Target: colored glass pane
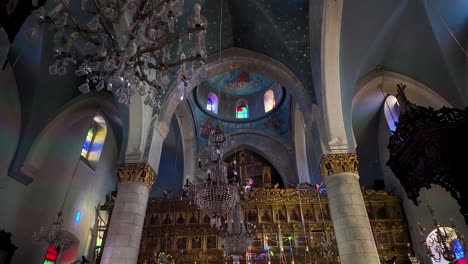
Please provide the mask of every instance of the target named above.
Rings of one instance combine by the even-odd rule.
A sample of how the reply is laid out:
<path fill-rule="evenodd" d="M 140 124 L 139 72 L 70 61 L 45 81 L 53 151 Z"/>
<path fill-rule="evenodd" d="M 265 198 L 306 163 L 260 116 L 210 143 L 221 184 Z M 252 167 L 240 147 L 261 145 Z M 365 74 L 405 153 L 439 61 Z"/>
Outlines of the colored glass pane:
<path fill-rule="evenodd" d="M 207 110 L 212 112 L 213 110 L 213 103 L 209 98 L 207 101 L 207 107 L 206 108 Z"/>
<path fill-rule="evenodd" d="M 101 236 L 98 236 L 97 239 L 96 243 L 96 247 L 101 247 L 102 245 L 103 240 Z"/>
<path fill-rule="evenodd" d="M 57 249 L 54 245 L 50 244 L 47 250 L 44 260 L 43 264 L 55 264 L 57 260 L 59 252 L 58 247 Z"/>
<path fill-rule="evenodd" d="M 244 105 L 240 106 L 238 106 L 237 109 L 236 114 L 236 118 L 248 118 L 249 114 L 248 116 L 248 106 Z"/>
<path fill-rule="evenodd" d="M 206 109 L 211 112 L 217 114 L 218 110 L 218 96 L 217 98 L 216 94 L 210 92 L 208 95 L 207 102 L 207 104 Z"/>
<path fill-rule="evenodd" d="M 83 145 L 81 155 L 82 156 L 85 158 L 87 158 L 90 150 L 93 138 L 95 133 L 93 128 L 90 128 L 88 131 L 87 136 Z"/>
<path fill-rule="evenodd" d="M 455 258 L 456 260 L 461 259 L 465 257 L 465 253 L 463 249 L 463 247 L 460 241 L 460 240 L 457 239 L 452 242 L 452 247 L 454 252 Z"/>

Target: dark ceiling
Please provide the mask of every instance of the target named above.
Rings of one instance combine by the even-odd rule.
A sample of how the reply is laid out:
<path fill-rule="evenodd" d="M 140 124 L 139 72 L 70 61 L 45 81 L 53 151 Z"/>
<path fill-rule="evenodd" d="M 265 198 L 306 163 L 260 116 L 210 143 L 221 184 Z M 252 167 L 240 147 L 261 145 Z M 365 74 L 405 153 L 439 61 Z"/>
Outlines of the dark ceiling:
<path fill-rule="evenodd" d="M 268 56 L 282 63 L 293 72 L 307 89 L 314 103 L 315 101 L 313 83 L 311 74 L 310 57 L 309 16 L 309 0 L 223 0 L 222 49 L 236 47 L 251 50 Z M 209 24 L 207 38 L 207 49 L 210 56 L 219 51 L 220 42 L 221 0 L 202 0 L 203 8 L 202 13 L 207 17 Z M 195 1 L 186 1 L 186 7 L 188 12 Z"/>

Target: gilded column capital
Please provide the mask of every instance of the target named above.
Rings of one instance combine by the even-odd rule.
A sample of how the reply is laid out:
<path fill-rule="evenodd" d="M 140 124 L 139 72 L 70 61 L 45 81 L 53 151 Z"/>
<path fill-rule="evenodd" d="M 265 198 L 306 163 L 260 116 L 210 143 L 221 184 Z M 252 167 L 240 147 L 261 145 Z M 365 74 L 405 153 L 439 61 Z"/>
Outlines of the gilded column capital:
<path fill-rule="evenodd" d="M 118 168 L 118 173 L 119 181 L 122 182 L 130 181 L 139 182 L 152 186 L 154 183 L 156 178 L 156 174 L 149 164 L 145 163 L 121 163 Z"/>
<path fill-rule="evenodd" d="M 321 176 L 324 178 L 330 175 L 343 172 L 348 172 L 358 174 L 358 168 L 357 170 L 358 161 L 356 153 L 344 153 L 340 154 L 323 154 L 320 164 L 320 168 Z"/>

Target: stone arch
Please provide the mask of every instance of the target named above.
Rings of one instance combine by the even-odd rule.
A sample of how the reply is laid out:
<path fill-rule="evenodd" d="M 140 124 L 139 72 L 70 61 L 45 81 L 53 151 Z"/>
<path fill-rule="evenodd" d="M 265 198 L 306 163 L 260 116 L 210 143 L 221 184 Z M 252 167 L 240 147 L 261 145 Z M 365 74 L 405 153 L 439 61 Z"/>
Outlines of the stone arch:
<path fill-rule="evenodd" d="M 262 156 L 272 164 L 274 165 L 281 177 L 286 188 L 291 184 L 295 184 L 299 182 L 299 180 L 297 176 L 292 153 L 293 151 L 283 142 L 261 131 L 260 131 L 250 129 L 238 130 L 234 133 L 230 134 L 231 139 L 226 146 L 224 156 L 227 157 L 235 153 L 235 149 L 244 148 L 254 152 Z M 238 146 L 236 142 L 242 142 Z"/>
<path fill-rule="evenodd" d="M 179 125 L 181 135 L 182 139 L 182 146 L 184 158 L 184 168 L 183 173 L 184 177 L 183 182 L 185 185 L 185 179 L 190 175 L 194 174 L 195 167 L 197 144 L 196 130 L 194 116 L 188 100 L 187 100 L 178 105 L 175 111 L 176 118 Z"/>
<path fill-rule="evenodd" d="M 396 94 L 396 84 L 403 83 L 407 85 L 406 94 L 409 100 L 421 106 L 439 108 L 445 106 L 452 107 L 444 98 L 422 83 L 403 75 L 394 72 L 384 71 L 383 73 L 371 72 L 358 81 L 356 85 L 356 92 L 352 102 L 353 118 L 352 122 L 355 141 L 357 142 L 357 151 L 359 162 L 359 171 L 361 184 L 365 185 L 367 176 L 378 177 L 379 180 L 384 180 L 385 188 L 392 191 L 402 202 L 402 206 L 409 226 L 417 226 L 417 221 L 427 225 L 432 223 L 432 217 L 425 206 L 416 206 L 409 200 L 403 188 L 386 163 L 389 157 L 387 146 L 391 133 L 384 115 L 384 102 L 389 94 Z M 464 223 L 462 215 L 458 213 L 452 213 L 458 211 L 459 207 L 449 193 L 439 186 L 432 186 L 431 189 L 421 191 L 421 196 L 429 203 L 436 213 L 441 212 L 437 219 L 448 222 L 449 215 L 455 219 L 455 223 Z M 415 229 L 409 231 L 412 241 L 421 239 L 419 232 Z M 417 244 L 414 249 L 417 256 L 425 256 L 425 249 Z"/>
<path fill-rule="evenodd" d="M 122 146 L 122 124 L 119 112 L 115 104 L 111 95 L 102 93 L 98 94 L 88 94 L 77 97 L 59 110 L 57 114 L 53 117 L 41 131 L 32 144 L 28 154 L 19 168 L 19 173 L 27 177 L 32 181 L 45 160 L 45 154 L 53 143 L 54 138 L 64 127 L 68 127 L 79 124 L 78 126 L 83 130 L 83 135 L 85 135 L 95 115 L 101 115 L 108 125 L 106 129 L 112 129 L 118 139 L 120 138 L 117 143 L 119 151 Z"/>
<path fill-rule="evenodd" d="M 304 115 L 305 121 L 307 123 L 311 122 L 312 104 L 309 96 L 305 88 L 296 76 L 285 66 L 279 62 L 269 57 L 262 54 L 247 50 L 238 48 L 229 48 L 207 58 L 204 69 L 196 72 L 187 87 L 187 93 L 207 79 L 231 70 L 243 70 L 252 72 L 263 75 L 279 83 L 290 92 L 294 100 L 299 106 Z M 177 106 L 181 100 L 177 90 L 178 83 L 174 83 L 162 103 L 161 112 L 158 117 L 157 130 L 163 135 L 167 134 L 168 125 Z"/>
<path fill-rule="evenodd" d="M 418 105 L 422 106 L 438 108 L 444 106 L 451 107 L 451 104 L 441 96 L 425 85 L 411 78 L 394 72 L 386 71 L 380 73 L 373 71 L 366 75 L 357 82 L 355 95 L 352 100 L 353 126 L 353 138 L 356 142 L 355 135 L 360 133 L 358 127 L 366 127 L 362 120 L 368 114 L 380 112 L 383 104 L 388 94 L 396 95 L 397 91 L 396 85 L 402 83 L 408 85 L 405 91 L 409 100 Z"/>
<path fill-rule="evenodd" d="M 323 1 L 322 7 L 321 44 L 320 42 L 321 52 L 321 66 L 319 70 L 320 74 L 316 74 L 320 86 L 316 85 L 316 92 L 323 115 L 323 123 L 325 127 L 326 134 L 322 136 L 326 138 L 326 144 L 327 148 L 323 150 L 330 152 L 348 152 L 353 148 L 346 133 L 345 122 L 343 114 L 340 65 L 341 28 L 342 24 L 343 0 L 327 1 Z"/>

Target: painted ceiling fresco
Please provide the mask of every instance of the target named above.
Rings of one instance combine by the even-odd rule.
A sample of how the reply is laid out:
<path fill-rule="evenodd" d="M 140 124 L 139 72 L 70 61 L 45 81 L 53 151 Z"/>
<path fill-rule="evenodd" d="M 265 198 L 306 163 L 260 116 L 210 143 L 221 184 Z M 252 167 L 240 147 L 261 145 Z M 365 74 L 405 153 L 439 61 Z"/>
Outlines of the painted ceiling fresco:
<path fill-rule="evenodd" d="M 255 93 L 264 90 L 268 88 L 273 84 L 273 80 L 261 75 L 249 72 L 245 72 L 236 70 L 234 70 L 216 76 L 209 79 L 205 82 L 213 89 L 218 90 L 224 93 L 234 95 L 247 95 Z"/>
<path fill-rule="evenodd" d="M 309 28 L 309 0 L 223 0 L 223 7 L 221 11 L 220 0 L 185 0 L 185 14 L 191 14 L 193 4 L 198 1 L 202 6 L 202 12 L 208 21 L 208 27 L 206 44 L 208 55 L 212 55 L 222 50 L 232 47 L 236 47 L 251 50 L 269 56 L 283 64 L 293 72 L 307 89 L 312 100 L 315 101 L 310 54 L 311 50 Z M 313 17 L 314 21 L 321 18 Z M 221 33 L 221 44 L 220 41 L 220 31 Z"/>
<path fill-rule="evenodd" d="M 228 133 L 231 132 L 242 129 L 254 129 L 259 130 L 278 138 L 286 142 L 289 141 L 289 127 L 290 95 L 286 93 L 286 97 L 283 103 L 274 111 L 270 114 L 260 119 L 244 122 L 221 122 Z M 209 115 L 197 106 L 199 105 L 194 102 L 194 98 L 193 93 L 188 97 L 194 107 L 194 118 L 196 122 L 196 126 L 198 138 L 198 143 L 200 147 L 205 145 L 206 143 L 212 128 L 219 122 L 215 117 Z"/>

